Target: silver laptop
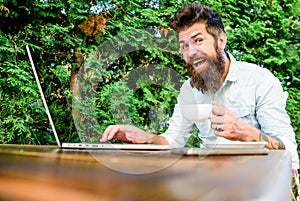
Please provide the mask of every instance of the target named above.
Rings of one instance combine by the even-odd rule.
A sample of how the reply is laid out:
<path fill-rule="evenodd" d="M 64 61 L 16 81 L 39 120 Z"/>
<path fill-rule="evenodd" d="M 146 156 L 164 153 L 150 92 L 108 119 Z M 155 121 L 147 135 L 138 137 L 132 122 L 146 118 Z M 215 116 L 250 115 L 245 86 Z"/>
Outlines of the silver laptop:
<path fill-rule="evenodd" d="M 45 98 L 44 95 L 37 73 L 34 63 L 32 59 L 31 53 L 28 45 L 26 45 L 26 48 L 27 52 L 31 65 L 38 87 L 43 103 L 46 113 L 52 129 L 53 131 L 54 136 L 58 146 L 62 148 L 75 149 L 110 149 L 121 150 L 119 149 L 126 150 L 169 150 L 170 146 L 166 145 L 144 144 L 125 144 L 99 143 L 82 143 L 60 142 L 59 136 L 56 130 Z"/>

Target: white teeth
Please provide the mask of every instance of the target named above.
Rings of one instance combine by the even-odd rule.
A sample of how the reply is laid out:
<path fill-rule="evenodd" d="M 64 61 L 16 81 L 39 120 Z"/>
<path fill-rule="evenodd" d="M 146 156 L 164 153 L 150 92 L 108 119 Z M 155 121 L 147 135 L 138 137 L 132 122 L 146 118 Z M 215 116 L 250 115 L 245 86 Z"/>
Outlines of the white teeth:
<path fill-rule="evenodd" d="M 193 62 L 193 64 L 195 64 L 199 62 L 201 62 L 205 59 L 200 59 Z"/>

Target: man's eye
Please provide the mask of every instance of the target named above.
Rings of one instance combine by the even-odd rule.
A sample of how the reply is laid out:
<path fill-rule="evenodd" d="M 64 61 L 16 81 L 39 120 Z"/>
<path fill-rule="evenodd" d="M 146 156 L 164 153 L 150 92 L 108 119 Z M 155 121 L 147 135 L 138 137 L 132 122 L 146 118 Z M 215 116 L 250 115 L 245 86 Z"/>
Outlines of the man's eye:
<path fill-rule="evenodd" d="M 196 39 L 195 41 L 196 43 L 200 43 L 204 40 L 200 39 Z"/>
<path fill-rule="evenodd" d="M 184 50 L 188 48 L 188 45 L 187 44 L 183 44 L 181 47 L 182 50 Z"/>

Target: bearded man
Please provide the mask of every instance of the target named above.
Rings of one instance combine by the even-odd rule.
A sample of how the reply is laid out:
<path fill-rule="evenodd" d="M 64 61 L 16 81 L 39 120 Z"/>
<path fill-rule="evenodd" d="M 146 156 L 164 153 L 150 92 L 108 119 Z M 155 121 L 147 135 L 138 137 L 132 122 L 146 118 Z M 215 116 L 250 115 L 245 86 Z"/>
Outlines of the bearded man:
<path fill-rule="evenodd" d="M 199 137 L 201 140 L 201 146 L 205 147 L 205 144 L 213 142 L 217 143 L 226 141 L 261 142 L 259 141 L 267 142 L 266 147 L 270 149 L 286 149 L 291 153 L 292 159 L 292 168 L 295 175 L 299 166 L 299 162 L 295 135 L 285 108 L 286 105 L 287 93 L 283 91 L 280 81 L 268 70 L 251 63 L 237 61 L 226 49 L 226 42 L 227 38 L 224 27 L 219 13 L 204 5 L 198 4 L 191 4 L 180 9 L 170 21 L 170 27 L 174 29 L 178 34 L 178 39 L 180 47 L 180 51 L 185 61 L 190 77 L 182 86 L 168 129 L 164 134 L 156 135 L 146 132 L 133 126 L 125 125 L 112 125 L 107 128 L 100 141 L 105 142 L 113 138 L 117 138 L 128 142 L 137 143 L 169 144 L 175 147 L 183 147 L 191 135 L 195 124 L 199 131 Z M 212 103 L 212 115 L 208 120 L 196 123 L 190 122 L 183 117 L 180 105 L 190 103 L 195 103 L 199 104 L 208 103 Z"/>

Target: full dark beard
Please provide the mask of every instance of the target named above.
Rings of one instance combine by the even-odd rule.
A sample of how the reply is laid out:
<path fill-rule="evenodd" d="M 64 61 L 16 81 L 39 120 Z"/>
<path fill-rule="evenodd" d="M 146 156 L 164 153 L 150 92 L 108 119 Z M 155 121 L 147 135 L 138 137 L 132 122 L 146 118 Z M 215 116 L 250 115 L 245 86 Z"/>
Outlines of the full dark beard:
<path fill-rule="evenodd" d="M 207 56 L 203 57 L 206 59 L 207 63 L 206 65 L 208 65 L 205 69 L 205 70 L 199 73 L 195 71 L 192 65 L 190 64 L 191 62 L 187 63 L 186 66 L 188 70 L 188 74 L 189 74 L 191 78 L 191 82 L 190 82 L 192 87 L 195 87 L 202 92 L 208 91 L 212 91 L 214 94 L 221 87 L 222 83 L 222 77 L 225 71 L 225 59 L 221 51 L 217 51 L 217 55 L 215 59 L 213 59 Z"/>

